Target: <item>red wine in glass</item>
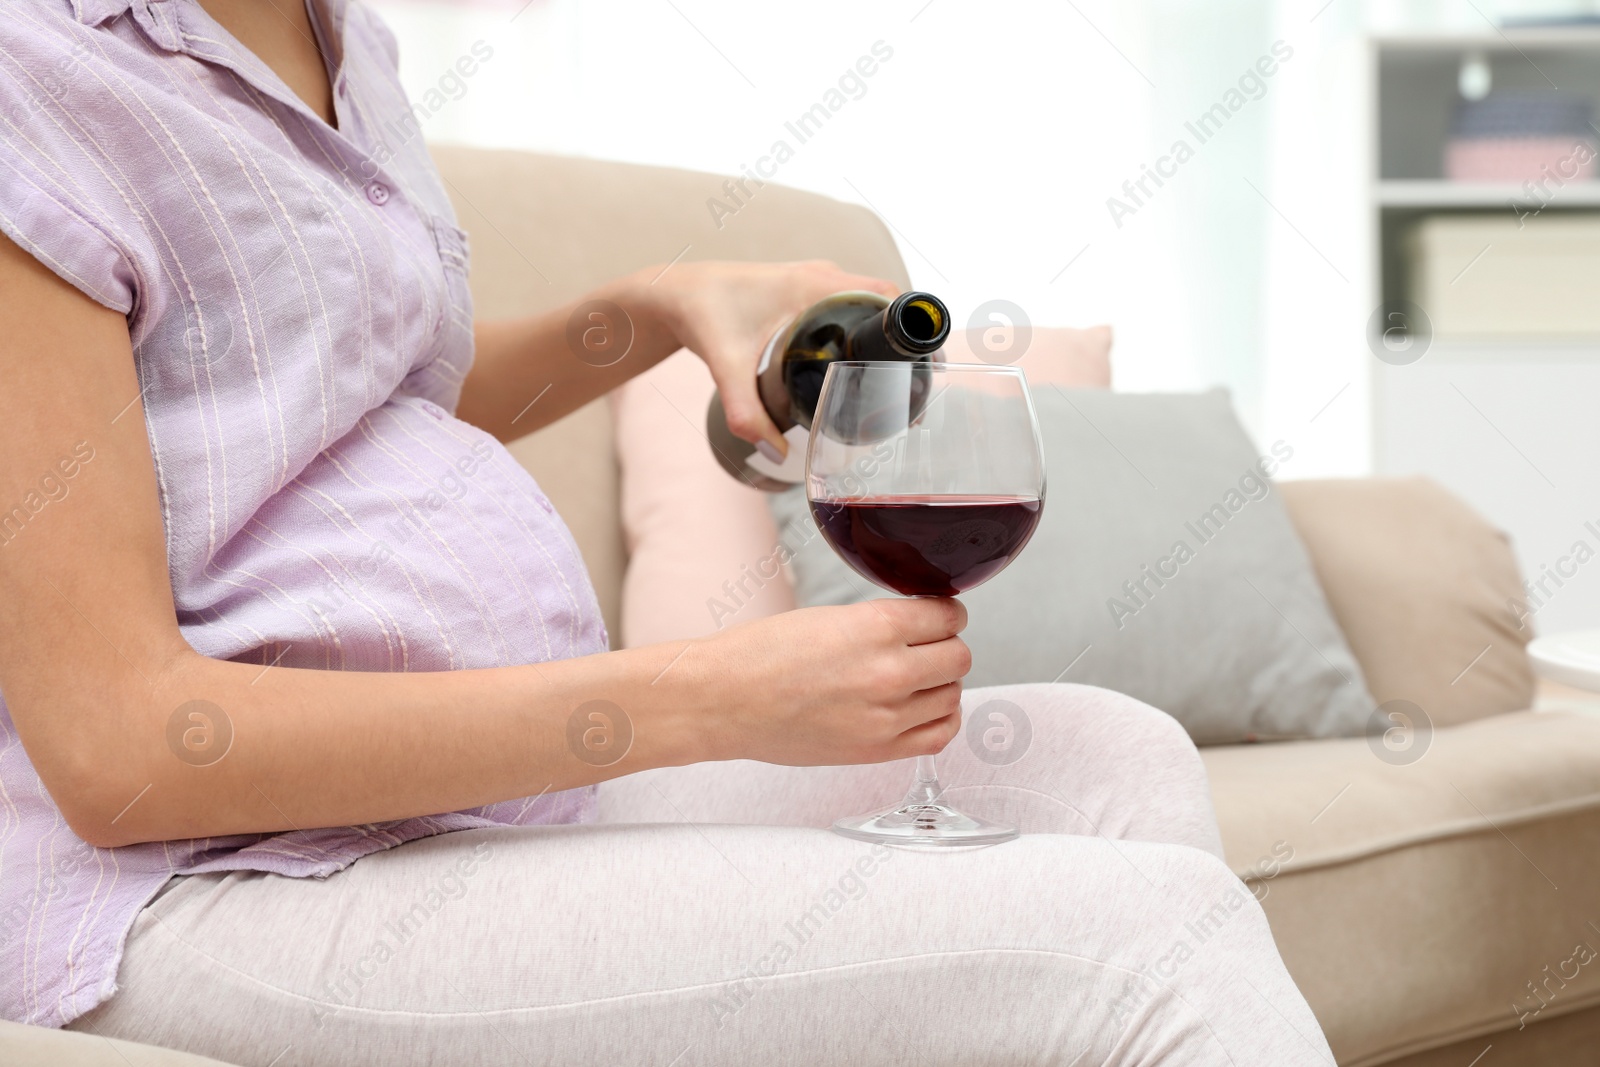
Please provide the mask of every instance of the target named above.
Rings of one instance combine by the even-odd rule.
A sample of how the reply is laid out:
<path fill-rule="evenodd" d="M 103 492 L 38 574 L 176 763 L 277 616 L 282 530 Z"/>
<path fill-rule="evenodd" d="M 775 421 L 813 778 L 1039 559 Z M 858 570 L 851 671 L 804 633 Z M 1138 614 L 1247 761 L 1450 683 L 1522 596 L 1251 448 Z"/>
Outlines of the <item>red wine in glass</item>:
<path fill-rule="evenodd" d="M 1015 367 L 849 360 L 832 362 L 827 370 L 811 428 L 807 457 L 807 499 L 821 535 L 851 568 L 878 586 L 909 596 L 948 597 L 968 591 L 1002 571 L 1026 545 L 1041 517 L 1046 488 L 1042 444 L 1025 376 Z M 835 821 L 834 831 L 857 840 L 916 848 L 949 848 L 996 844 L 1017 837 L 1018 827 L 967 813 L 945 799 L 933 755 L 918 756 L 913 784 L 902 801 L 886 809 Z"/>
<path fill-rule="evenodd" d="M 1018 554 L 1032 536 L 1041 515 L 1041 500 L 1037 497 L 966 495 L 891 495 L 852 499 L 813 499 L 809 505 L 820 530 L 844 560 L 865 577 L 900 594 L 910 596 L 953 596 L 976 586 L 998 573 Z"/>

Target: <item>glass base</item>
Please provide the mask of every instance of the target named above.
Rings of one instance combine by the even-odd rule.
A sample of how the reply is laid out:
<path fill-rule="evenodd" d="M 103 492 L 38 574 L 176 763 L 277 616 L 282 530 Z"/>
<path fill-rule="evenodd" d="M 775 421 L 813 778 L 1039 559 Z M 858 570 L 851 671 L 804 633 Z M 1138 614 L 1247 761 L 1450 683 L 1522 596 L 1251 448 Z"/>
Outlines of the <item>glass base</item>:
<path fill-rule="evenodd" d="M 919 798 L 902 802 L 890 808 L 871 814 L 838 820 L 833 825 L 834 832 L 853 839 L 902 847 L 931 849 L 986 846 L 1013 840 L 1019 836 L 1019 828 L 967 815 L 937 799 Z"/>

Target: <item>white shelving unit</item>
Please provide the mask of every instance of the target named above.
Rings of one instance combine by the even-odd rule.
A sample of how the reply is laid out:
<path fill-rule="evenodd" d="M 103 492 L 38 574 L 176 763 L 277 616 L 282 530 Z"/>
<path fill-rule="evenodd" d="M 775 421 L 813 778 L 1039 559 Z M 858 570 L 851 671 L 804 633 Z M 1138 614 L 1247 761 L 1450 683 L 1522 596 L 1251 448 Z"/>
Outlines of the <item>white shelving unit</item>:
<path fill-rule="evenodd" d="M 1436 339 L 1418 361 L 1402 365 L 1373 361 L 1373 465 L 1379 475 L 1427 475 L 1457 493 L 1510 535 L 1525 576 L 1545 587 L 1531 622 L 1540 633 L 1600 626 L 1600 337 L 1592 338 L 1503 338 L 1470 342 Z M 1404 243 L 1413 225 L 1431 214 L 1513 215 L 1513 205 L 1530 201 L 1521 184 L 1456 183 L 1443 179 L 1442 161 L 1464 56 L 1479 53 L 1488 60 L 1493 88 L 1557 88 L 1590 96 L 1600 122 L 1600 28 L 1490 29 L 1483 33 L 1374 37 L 1369 60 L 1373 168 L 1369 196 L 1373 307 L 1398 311 L 1410 294 Z M 1568 182 L 1541 213 L 1600 211 L 1600 181 Z M 1572 557 L 1579 541 L 1597 554 L 1580 565 Z M 1600 302 L 1600 278 L 1595 279 L 1595 300 Z"/>

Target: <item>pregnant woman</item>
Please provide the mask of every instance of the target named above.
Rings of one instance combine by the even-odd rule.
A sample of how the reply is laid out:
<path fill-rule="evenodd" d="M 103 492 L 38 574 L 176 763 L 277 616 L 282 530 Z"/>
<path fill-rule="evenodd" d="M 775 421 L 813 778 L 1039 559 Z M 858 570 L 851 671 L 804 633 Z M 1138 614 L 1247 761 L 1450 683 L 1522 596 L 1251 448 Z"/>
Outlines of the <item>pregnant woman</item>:
<path fill-rule="evenodd" d="M 911 757 L 941 751 L 960 728 L 964 611 L 953 600 L 893 601 L 794 612 L 695 642 L 611 652 L 581 561 L 559 517 L 500 443 L 558 418 L 685 345 L 709 363 L 740 435 L 783 447 L 752 390 L 754 354 L 777 322 L 827 292 L 893 286 L 822 265 L 679 264 L 622 278 L 591 295 L 626 308 L 638 335 L 628 359 L 600 370 L 575 357 L 563 339 L 571 307 L 520 322 L 472 322 L 465 243 L 397 81 L 394 40 L 369 11 L 341 0 L 7 0 L 0 26 L 0 919 L 0 1014 L 14 1020 L 184 1048 L 239 1065 L 924 1063 L 1317 1064 L 1332 1062 L 1318 1025 L 1284 969 L 1259 906 L 1224 866 L 1201 764 L 1181 728 L 1160 712 L 1108 691 L 1041 684 L 966 694 L 968 706 L 1000 695 L 1026 709 L 1035 737 L 1026 759 L 995 769 L 952 745 L 943 769 L 974 811 L 1022 822 L 1030 834 L 997 848 L 945 855 L 876 848 L 819 828 L 899 796 Z M 625 759 L 596 768 L 566 738 L 575 710 L 596 700 L 623 711 L 634 733 Z"/>

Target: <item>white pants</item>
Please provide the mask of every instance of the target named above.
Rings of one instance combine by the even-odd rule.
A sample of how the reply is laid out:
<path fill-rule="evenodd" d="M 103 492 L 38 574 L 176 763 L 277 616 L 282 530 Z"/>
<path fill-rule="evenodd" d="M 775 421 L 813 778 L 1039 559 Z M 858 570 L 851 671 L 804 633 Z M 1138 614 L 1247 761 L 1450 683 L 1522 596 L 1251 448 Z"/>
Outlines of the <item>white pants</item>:
<path fill-rule="evenodd" d="M 976 813 L 1020 821 L 1027 835 L 1003 846 L 949 855 L 870 847 L 824 831 L 831 819 L 895 802 L 910 782 L 910 764 L 798 770 L 744 762 L 652 771 L 602 787 L 600 825 L 468 831 L 417 841 L 366 858 L 323 881 L 242 872 L 179 879 L 137 919 L 119 975 L 119 993 L 72 1028 L 197 1051 L 244 1067 L 462 1065 L 521 1067 L 753 1065 L 1147 1064 L 1332 1065 L 1317 1022 L 1283 967 L 1256 899 L 1224 866 L 1202 766 L 1182 729 L 1167 716 L 1121 695 L 1087 687 L 1035 685 L 971 691 L 966 712 L 1000 698 L 1023 710 L 1033 737 L 1021 759 L 999 767 L 963 734 L 940 759 L 950 798 Z"/>

